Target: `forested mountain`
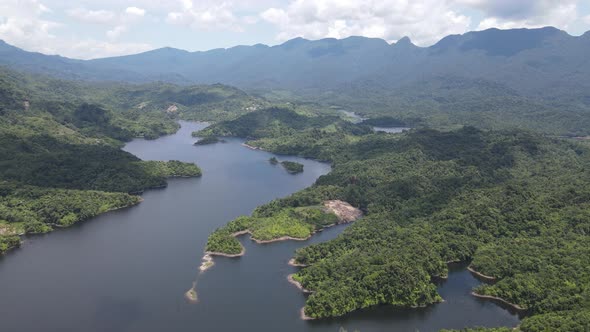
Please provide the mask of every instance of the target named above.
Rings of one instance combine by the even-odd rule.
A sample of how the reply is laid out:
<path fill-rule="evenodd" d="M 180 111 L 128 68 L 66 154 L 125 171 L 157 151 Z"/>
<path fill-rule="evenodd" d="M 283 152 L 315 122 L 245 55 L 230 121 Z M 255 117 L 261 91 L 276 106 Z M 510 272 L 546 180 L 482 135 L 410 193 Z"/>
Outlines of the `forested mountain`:
<path fill-rule="evenodd" d="M 133 194 L 148 188 L 165 186 L 167 176 L 198 176 L 202 173 L 196 165 L 173 161 L 144 161 L 120 149 L 123 143 L 135 137 L 153 138 L 175 132 L 178 128 L 177 119 L 219 120 L 233 118 L 252 111 L 265 104 L 263 100 L 251 97 L 238 89 L 220 85 L 177 86 L 166 83 L 135 85 L 124 83 L 96 83 L 60 80 L 36 74 L 25 74 L 0 67 L 0 253 L 20 244 L 17 234 L 48 232 L 57 227 L 64 227 L 110 210 L 138 203 L 141 199 Z"/>
<path fill-rule="evenodd" d="M 429 125 L 440 127 L 468 124 L 486 128 L 522 127 L 559 135 L 582 136 L 590 134 L 587 114 L 590 109 L 590 59 L 590 33 L 575 37 L 555 28 L 548 27 L 540 29 L 487 30 L 446 37 L 431 47 L 417 47 L 406 37 L 391 45 L 380 39 L 353 37 L 340 40 L 326 39 L 313 41 L 297 38 L 276 46 L 255 45 L 196 52 L 165 48 L 134 55 L 84 61 L 27 52 L 4 43 L 0 44 L 0 63 L 25 70 L 45 73 L 64 78 L 137 82 L 164 81 L 184 84 L 197 83 L 218 83 L 229 84 L 279 100 L 302 100 L 315 102 L 326 106 L 335 105 L 370 116 L 389 114 L 405 120 L 420 117 Z"/>
<path fill-rule="evenodd" d="M 60 114 L 62 109 L 71 109 L 83 104 L 88 108 L 94 108 L 95 114 L 100 107 L 110 121 L 126 131 L 126 137 L 118 137 L 124 140 L 139 136 L 150 138 L 173 132 L 177 129 L 176 119 L 181 118 L 189 120 L 213 121 L 231 119 L 269 104 L 262 99 L 253 97 L 238 89 L 220 84 L 182 86 L 160 82 L 137 84 L 110 82 L 95 82 L 62 80 L 43 75 L 23 73 L 0 67 L 0 82 L 13 89 L 3 89 L 2 93 L 9 97 L 0 101 L 0 106 L 11 101 L 13 108 L 22 109 L 25 100 L 31 108 L 40 108 L 51 113 L 59 119 L 80 124 L 81 119 L 66 118 L 64 114 Z M 88 109 L 70 114 L 88 116 L 93 111 Z"/>
<path fill-rule="evenodd" d="M 519 329 L 526 332 L 553 330 L 586 331 L 590 312 L 590 214 L 590 150 L 585 143 L 554 136 L 590 136 L 590 32 L 576 38 L 554 28 L 535 29 L 487 30 L 446 37 L 431 47 L 417 47 L 406 37 L 392 45 L 382 40 L 357 37 L 311 41 L 298 38 L 277 46 L 253 45 L 197 53 L 166 48 L 129 56 L 91 60 L 77 60 L 28 52 L 0 42 L 0 104 L 0 253 L 19 245 L 18 234 L 47 232 L 141 200 L 133 194 L 148 188 L 164 186 L 168 176 L 200 176 L 198 166 L 177 161 L 145 162 L 119 148 L 134 137 L 154 138 L 178 130 L 177 119 L 217 121 L 198 136 L 238 136 L 250 139 L 247 144 L 269 151 L 330 161 L 334 169 L 307 189 L 259 207 L 251 217 L 237 219 L 210 235 L 208 249 L 234 255 L 242 248 L 232 234 L 245 228 L 257 231 L 258 238 L 268 240 L 280 235 L 302 238 L 335 221 L 317 207 L 327 200 L 343 200 L 362 210 L 367 215 L 334 240 L 297 250 L 294 261 L 307 266 L 292 278 L 314 293 L 308 297 L 304 313 L 314 318 L 339 316 L 354 310 L 380 304 L 408 307 L 425 306 L 442 300 L 431 280 L 447 276 L 447 262 L 469 262 L 472 268 L 496 281 L 473 290 L 481 296 L 500 298 L 528 312 Z M 337 116 L 273 106 L 275 101 L 305 101 L 317 108 L 345 108 L 373 118 L 369 123 L 402 123 L 416 128 L 400 135 L 373 132 L 367 124 L 352 124 Z"/>
<path fill-rule="evenodd" d="M 250 122 L 255 114 L 249 114 L 234 120 L 222 122 L 212 128 L 239 128 L 249 122 L 250 132 L 260 133 L 247 144 L 266 150 L 331 161 L 334 169 L 328 174 L 320 177 L 313 186 L 292 195 L 258 207 L 250 217 L 240 217 L 214 232 L 209 239 L 207 250 L 236 255 L 243 248 L 231 234 L 248 228 L 255 237 L 269 240 L 285 236 L 304 238 L 332 222 L 324 216 L 307 213 L 328 200 L 343 200 L 363 210 L 366 216 L 348 228 L 337 239 L 296 250 L 294 260 L 305 267 L 292 277 L 311 293 L 305 305 L 305 315 L 315 318 L 339 316 L 358 309 L 381 304 L 403 307 L 424 306 L 441 301 L 432 278 L 446 277 L 448 262 L 470 262 L 472 268 L 494 280 L 473 290 L 477 295 L 502 298 L 528 314 L 518 329 L 525 332 L 556 331 L 585 331 L 589 328 L 590 298 L 590 225 L 588 216 L 590 149 L 583 143 L 547 137 L 526 131 L 484 131 L 471 127 L 445 132 L 428 129 L 414 130 L 400 134 L 372 133 L 359 125 L 358 130 L 334 130 L 330 125 L 315 125 L 330 118 L 310 119 L 303 129 L 301 119 L 284 112 L 281 122 L 284 128 L 299 127 L 298 131 L 266 132 L 262 130 L 267 124 Z M 267 112 L 260 111 L 263 119 Z"/>

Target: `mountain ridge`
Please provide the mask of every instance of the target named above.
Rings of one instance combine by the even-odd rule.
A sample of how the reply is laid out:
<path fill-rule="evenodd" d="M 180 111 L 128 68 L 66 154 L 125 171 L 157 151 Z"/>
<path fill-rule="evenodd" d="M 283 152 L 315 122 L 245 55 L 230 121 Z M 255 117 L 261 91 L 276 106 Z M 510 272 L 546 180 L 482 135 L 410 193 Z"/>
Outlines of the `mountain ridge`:
<path fill-rule="evenodd" d="M 20 70 L 52 75 L 62 79 L 140 83 L 160 81 L 184 85 L 222 83 L 280 102 L 297 101 L 318 103 L 323 106 L 345 108 L 369 116 L 395 116 L 400 118 L 435 117 L 437 125 L 443 123 L 455 124 L 458 116 L 472 125 L 495 128 L 485 121 L 506 123 L 502 114 L 521 117 L 519 124 L 528 127 L 529 116 L 534 113 L 540 121 L 556 121 L 555 114 L 568 114 L 566 124 L 553 134 L 579 135 L 588 132 L 582 128 L 590 108 L 590 68 L 587 56 L 590 52 L 590 33 L 575 37 L 551 26 L 537 29 L 490 29 L 447 36 L 432 46 L 420 47 L 413 44 L 409 38 L 401 38 L 396 44 L 380 39 L 354 36 L 342 39 L 327 38 L 316 40 L 296 38 L 275 46 L 259 45 L 191 52 L 172 48 L 162 48 L 133 55 L 89 60 L 78 60 L 27 52 L 6 44 L 0 44 L 0 64 Z M 486 112 L 487 117 L 475 117 L 469 113 L 472 109 L 478 112 Z"/>

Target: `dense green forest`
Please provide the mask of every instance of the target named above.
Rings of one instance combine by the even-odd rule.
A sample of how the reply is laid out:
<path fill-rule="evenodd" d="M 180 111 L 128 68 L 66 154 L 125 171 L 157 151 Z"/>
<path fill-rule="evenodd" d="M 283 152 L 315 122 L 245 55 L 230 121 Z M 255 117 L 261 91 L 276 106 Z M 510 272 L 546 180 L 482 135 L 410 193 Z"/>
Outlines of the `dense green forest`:
<path fill-rule="evenodd" d="M 222 253 L 232 255 L 239 254 L 242 250 L 242 246 L 239 241 L 235 238 L 236 233 L 248 231 L 254 240 L 261 241 L 270 241 L 286 237 L 297 239 L 305 239 L 312 235 L 315 231 L 330 225 L 335 224 L 338 220 L 335 214 L 325 212 L 321 206 L 306 206 L 293 208 L 288 207 L 271 211 L 261 208 L 254 211 L 251 217 L 242 216 L 235 219 L 225 226 L 218 229 L 210 235 L 207 243 L 206 250 L 210 252 Z"/>
<path fill-rule="evenodd" d="M 326 131 L 335 132 L 342 129 L 347 131 L 354 130 L 368 132 L 372 130 L 367 126 L 357 126 L 340 118 L 339 116 L 319 115 L 307 112 L 303 112 L 300 108 L 290 107 L 271 107 L 254 112 L 249 113 L 234 120 L 227 120 L 216 123 L 200 131 L 193 133 L 194 136 L 232 136 L 249 138 L 253 139 L 268 138 L 275 138 L 289 136 L 305 130 L 316 129 Z"/>
<path fill-rule="evenodd" d="M 236 255 L 243 249 L 233 234 L 248 231 L 256 241 L 270 241 L 283 237 L 302 239 L 335 222 L 337 217 L 320 209 L 325 200 L 341 199 L 363 210 L 367 216 L 351 226 L 334 240 L 300 249 L 295 254 L 295 262 L 308 265 L 292 277 L 313 292 L 306 301 L 305 314 L 314 318 L 339 316 L 358 309 L 380 304 L 404 307 L 426 306 L 441 301 L 432 278 L 447 276 L 447 262 L 469 261 L 473 269 L 494 278 L 496 282 L 476 287 L 475 293 L 499 298 L 525 309 L 527 316 L 518 328 L 525 332 L 547 331 L 585 331 L 589 329 L 590 305 L 590 149 L 586 144 L 553 138 L 519 129 L 489 131 L 456 124 L 474 122 L 482 114 L 458 111 L 451 116 L 434 106 L 432 117 L 411 113 L 380 114 L 376 107 L 373 120 L 355 125 L 336 116 L 311 114 L 292 107 L 263 108 L 267 103 L 222 85 L 181 87 L 160 83 L 136 85 L 70 82 L 19 74 L 3 68 L 0 77 L 0 254 L 20 244 L 19 234 L 42 233 L 70 225 L 114 209 L 139 203 L 139 197 L 129 194 L 165 185 L 167 176 L 200 176 L 198 166 L 175 161 L 165 162 L 143 161 L 119 149 L 125 141 L 137 136 L 152 138 L 178 130 L 177 119 L 223 120 L 195 134 L 202 137 L 236 136 L 249 138 L 248 144 L 277 153 L 303 156 L 332 162 L 333 170 L 309 188 L 257 208 L 250 217 L 240 217 L 212 233 L 206 250 Z M 391 124 L 421 127 L 403 134 L 374 133 L 369 125 Z M 481 127 L 495 129 L 515 126 L 501 121 L 496 116 L 484 117 Z M 523 112 L 522 127 L 560 134 L 547 126 L 525 125 L 535 113 Z M 554 125 L 569 121 L 562 129 L 586 123 L 563 116 Z M 511 113 L 523 104 L 516 98 Z M 422 128 L 429 125 L 446 131 Z M 471 100 L 462 94 L 456 100 Z M 574 129 L 570 135 L 585 134 Z"/>
<path fill-rule="evenodd" d="M 304 168 L 304 165 L 300 163 L 288 161 L 282 161 L 281 164 L 290 174 L 297 174 L 303 172 Z"/>
<path fill-rule="evenodd" d="M 86 220 L 105 212 L 139 203 L 140 197 L 123 193 L 110 193 L 101 191 L 85 190 L 70 190 L 29 186 L 18 183 L 0 182 L 0 253 L 4 253 L 8 249 L 19 245 L 20 241 L 18 235 L 27 234 L 45 233 L 59 227 L 67 227 L 77 222 Z"/>
<path fill-rule="evenodd" d="M 353 129 L 345 126 L 336 130 L 321 119 L 312 120 L 322 125 L 290 130 L 301 122 L 298 118 L 293 126 L 284 121 L 279 132 L 260 129 L 254 125 L 266 126 L 267 121 L 256 122 L 249 126 L 248 136 L 257 138 L 247 143 L 275 152 L 291 154 L 331 161 L 334 170 L 318 179 L 314 186 L 259 207 L 248 221 L 248 229 L 261 219 L 281 214 L 286 210 L 317 206 L 326 200 L 341 199 L 366 211 L 366 217 L 349 227 L 337 239 L 296 250 L 295 261 L 307 265 L 293 277 L 305 288 L 314 291 L 306 301 L 305 314 L 315 318 L 338 316 L 354 310 L 380 304 L 408 307 L 429 305 L 441 300 L 431 279 L 448 275 L 447 262 L 471 261 L 472 268 L 495 278 L 498 282 L 476 288 L 476 293 L 500 297 L 525 309 L 528 315 L 520 326 L 521 331 L 542 331 L 544 326 L 552 326 L 559 331 L 585 331 L 588 327 L 587 312 L 590 308 L 590 226 L 588 213 L 590 198 L 590 149 L 583 144 L 543 136 L 522 130 L 484 131 L 470 127 L 445 132 L 428 129 L 415 130 L 402 134 L 371 133 L 362 124 Z M 234 221 L 220 231 L 227 236 L 219 237 L 219 230 L 210 237 L 210 249 L 240 251 L 239 241 L 226 235 L 242 229 Z M 248 114 L 245 120 L 241 118 L 217 124 L 226 133 L 244 133 L 245 123 L 250 123 L 255 114 Z M 291 223 L 314 225 L 303 218 Z M 215 240 L 228 242 L 215 247 Z"/>
<path fill-rule="evenodd" d="M 90 80 L 145 82 L 161 80 L 188 84 L 222 82 L 258 93 L 274 101 L 304 101 L 338 107 L 372 117 L 392 116 L 414 127 L 414 120 L 436 127 L 449 127 L 468 125 L 489 129 L 505 129 L 524 128 L 559 135 L 586 136 L 590 134 L 590 120 L 587 115 L 590 110 L 590 69 L 587 60 L 590 49 L 590 32 L 575 37 L 552 26 L 535 29 L 488 29 L 447 36 L 429 47 L 418 47 L 405 37 L 394 43 L 384 40 L 359 36 L 341 39 L 328 38 L 317 40 L 296 38 L 271 47 L 260 44 L 192 53 L 176 49 L 166 48 L 130 56 L 82 61 L 30 53 L 0 42 L 0 63 L 30 71 L 48 73 L 62 77 L 75 77 Z"/>
<path fill-rule="evenodd" d="M 0 109 L 19 110 L 29 107 L 49 113 L 60 123 L 71 123 L 83 132 L 94 136 L 98 133 L 122 140 L 128 140 L 134 137 L 154 138 L 175 132 L 178 128 L 177 120 L 214 121 L 232 119 L 268 105 L 263 99 L 253 97 L 238 89 L 220 84 L 183 86 L 159 82 L 139 85 L 113 82 L 95 83 L 80 81 L 66 81 L 40 75 L 35 75 L 12 71 L 0 66 L 0 85 L 3 90 L 0 94 Z M 25 100 L 29 106 L 24 106 Z"/>
<path fill-rule="evenodd" d="M 144 161 L 120 149 L 124 142 L 136 136 L 155 137 L 178 130 L 176 119 L 164 113 L 150 112 L 137 117 L 127 114 L 124 109 L 110 109 L 108 105 L 89 103 L 92 94 L 106 93 L 105 87 L 83 83 L 61 81 L 25 75 L 2 69 L 0 73 L 0 254 L 20 244 L 18 235 L 48 232 L 57 227 L 64 227 L 110 210 L 139 203 L 140 198 L 128 193 L 138 193 L 148 188 L 165 186 L 167 177 L 201 176 L 201 171 L 196 165 L 177 161 Z"/>
<path fill-rule="evenodd" d="M 222 140 L 214 136 L 209 136 L 200 139 L 193 144 L 196 145 L 205 145 L 214 144 L 220 142 L 222 142 Z"/>
<path fill-rule="evenodd" d="M 375 86 L 373 82 L 357 82 L 331 91 L 320 93 L 313 92 L 296 97 L 323 106 L 336 106 L 348 110 L 352 110 L 361 115 L 382 121 L 388 119 L 395 123 L 413 127 L 422 126 L 444 129 L 452 129 L 462 125 L 469 125 L 484 129 L 502 130 L 507 129 L 521 129 L 532 130 L 547 134 L 569 136 L 589 136 L 590 120 L 587 115 L 589 106 L 585 88 L 576 87 L 569 93 L 550 93 L 551 97 L 524 95 L 515 90 L 493 81 L 448 75 L 444 75 L 401 85 L 386 87 Z"/>

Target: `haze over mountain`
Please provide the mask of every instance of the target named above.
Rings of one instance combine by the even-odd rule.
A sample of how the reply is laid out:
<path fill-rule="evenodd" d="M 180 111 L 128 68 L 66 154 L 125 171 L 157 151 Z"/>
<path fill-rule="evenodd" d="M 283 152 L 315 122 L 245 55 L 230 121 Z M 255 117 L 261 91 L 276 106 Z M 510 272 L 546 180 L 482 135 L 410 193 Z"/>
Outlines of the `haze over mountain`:
<path fill-rule="evenodd" d="M 0 63 L 9 67 L 71 79 L 141 82 L 159 80 L 183 84 L 206 83 L 222 83 L 270 96 L 285 94 L 322 103 L 351 107 L 363 113 L 386 114 L 408 119 L 412 116 L 410 109 L 417 109 L 421 114 L 437 112 L 449 113 L 448 107 L 460 99 L 462 107 L 468 107 L 470 100 L 477 100 L 473 107 L 480 108 L 495 104 L 488 99 L 500 97 L 505 105 L 507 97 L 513 101 L 506 107 L 506 112 L 520 114 L 523 108 L 529 113 L 535 110 L 535 121 L 544 120 L 542 113 L 550 112 L 552 104 L 558 103 L 563 112 L 585 113 L 590 107 L 590 31 L 578 37 L 552 27 L 536 29 L 487 30 L 447 36 L 432 46 L 423 48 L 414 45 L 407 37 L 391 45 L 380 39 L 353 37 L 342 39 L 323 39 L 314 41 L 298 38 L 271 47 L 261 44 L 198 52 L 191 52 L 170 48 L 163 48 L 134 55 L 91 60 L 78 60 L 27 52 L 4 43 L 0 44 Z M 576 125 L 580 120 L 576 114 L 555 133 L 564 134 L 583 134 Z M 494 116 L 493 122 L 501 121 L 504 116 L 497 112 L 489 112 Z M 451 117 L 461 113 L 461 109 L 453 108 Z M 471 123 L 462 114 L 461 123 Z M 530 120 L 523 118 L 516 122 L 526 124 Z M 486 122 L 480 117 L 473 122 Z M 450 119 L 442 122 L 458 122 Z"/>
<path fill-rule="evenodd" d="M 431 47 L 421 48 L 416 46 L 406 37 L 391 45 L 380 39 L 360 37 L 351 37 L 339 40 L 330 38 L 312 41 L 301 38 L 292 39 L 280 45 L 271 47 L 261 44 L 198 52 L 191 52 L 170 48 L 163 48 L 134 55 L 90 60 L 79 60 L 27 52 L 2 42 L 0 46 L 0 63 L 32 71 L 53 74 L 66 78 L 133 81 L 162 80 L 190 83 L 211 83 L 220 82 L 246 88 L 327 88 L 361 79 L 368 79 L 375 76 L 388 77 L 387 83 L 400 83 L 421 78 L 428 73 L 432 75 L 449 74 L 482 77 L 503 81 L 515 88 L 525 90 L 535 90 L 534 86 L 524 87 L 516 82 L 526 73 L 531 78 L 551 78 L 546 76 L 559 72 L 562 80 L 567 74 L 583 76 L 589 68 L 584 68 L 590 48 L 590 33 L 575 37 L 555 28 L 548 27 L 540 29 L 487 30 L 447 36 Z"/>

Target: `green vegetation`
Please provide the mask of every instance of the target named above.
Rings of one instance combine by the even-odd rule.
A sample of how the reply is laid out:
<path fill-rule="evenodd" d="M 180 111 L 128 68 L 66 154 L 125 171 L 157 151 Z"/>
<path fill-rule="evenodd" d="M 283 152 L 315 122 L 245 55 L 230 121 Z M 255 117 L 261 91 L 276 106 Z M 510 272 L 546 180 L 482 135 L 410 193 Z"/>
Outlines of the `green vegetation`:
<path fill-rule="evenodd" d="M 372 133 L 372 127 L 364 125 L 355 125 L 336 116 L 310 115 L 302 114 L 293 109 L 275 107 L 254 112 L 230 121 L 222 121 L 193 134 L 197 136 L 230 136 L 247 137 L 253 139 L 246 144 L 280 154 L 291 155 L 298 155 L 323 160 L 331 160 L 333 155 L 344 146 L 359 139 L 359 135 Z"/>
<path fill-rule="evenodd" d="M 276 157 L 271 157 L 269 160 L 269 162 L 273 165 L 277 165 L 279 162 Z"/>
<path fill-rule="evenodd" d="M 37 233 L 51 230 L 40 226 L 46 225 L 50 227 L 55 226 L 59 227 L 68 226 L 108 211 L 136 204 L 140 201 L 140 197 L 122 193 L 110 193 L 98 191 L 84 190 L 47 189 L 4 182 L 0 184 L 0 225 L 6 223 L 19 224 L 26 233 Z"/>
<path fill-rule="evenodd" d="M 19 237 L 14 235 L 10 235 L 6 236 L 7 235 L 3 235 L 1 236 L 0 237 L 0 255 L 3 254 L 9 250 L 17 247 L 20 246 L 20 239 Z"/>
<path fill-rule="evenodd" d="M 293 135 L 303 130 L 318 129 L 324 129 L 334 131 L 340 126 L 350 128 L 358 128 L 336 116 L 315 116 L 308 114 L 304 114 L 292 108 L 280 107 L 271 107 L 255 112 L 249 113 L 234 120 L 228 121 L 222 121 L 212 125 L 198 132 L 193 133 L 193 136 L 234 136 L 254 139 L 263 138 L 272 138 L 283 137 Z"/>
<path fill-rule="evenodd" d="M 203 175 L 200 169 L 197 165 L 190 163 L 181 162 L 179 161 L 174 160 L 166 162 L 160 161 L 142 161 L 136 164 L 138 166 L 144 170 L 148 174 L 157 177 L 161 177 L 165 178 L 172 177 L 197 177 Z"/>
<path fill-rule="evenodd" d="M 395 119 L 409 127 L 422 127 L 426 126 L 439 129 L 455 129 L 463 125 L 469 125 L 484 129 L 501 130 L 522 128 L 548 134 L 570 136 L 585 136 L 589 135 L 590 119 L 586 115 L 588 111 L 588 105 L 581 87 L 572 87 L 571 91 L 559 91 L 559 89 L 546 89 L 548 93 L 533 95 L 520 93 L 517 89 L 508 87 L 504 84 L 484 79 L 472 79 L 467 76 L 461 77 L 450 74 L 440 77 L 432 77 L 419 81 L 380 86 L 376 86 L 371 82 L 357 82 L 344 89 L 335 89 L 331 91 L 300 96 L 301 100 L 317 103 L 322 106 L 339 105 L 346 109 L 351 109 L 365 117 L 377 119 L 366 123 L 375 125 L 387 118 Z M 529 86 L 531 81 L 520 82 L 520 86 Z"/>
<path fill-rule="evenodd" d="M 282 161 L 281 164 L 287 171 L 288 173 L 293 174 L 297 174 L 303 172 L 304 166 L 303 164 L 295 162 L 287 161 Z"/>
<path fill-rule="evenodd" d="M 513 330 L 512 328 L 501 327 L 499 328 L 467 328 L 459 330 L 442 330 L 439 332 L 515 332 L 514 328 Z M 515 330 L 517 331 L 519 331 L 520 330 Z"/>
<path fill-rule="evenodd" d="M 458 330 L 443 330 L 440 332 L 547 332 L 551 331 L 578 332 L 586 332 L 590 330 L 590 310 L 563 311 L 537 315 L 527 318 L 523 321 L 521 325 L 514 329 L 510 328 L 470 328 Z"/>
<path fill-rule="evenodd" d="M 350 226 L 337 239 L 296 250 L 295 261 L 309 266 L 293 276 L 306 289 L 313 290 L 306 303 L 305 314 L 315 318 L 338 316 L 357 309 L 379 304 L 407 307 L 422 306 L 441 301 L 431 278 L 448 275 L 447 261 L 472 261 L 472 268 L 497 278 L 498 283 L 478 287 L 475 291 L 485 295 L 497 296 L 527 309 L 531 316 L 523 321 L 522 330 L 536 331 L 533 326 L 551 325 L 585 326 L 585 313 L 590 307 L 590 283 L 589 256 L 590 148 L 580 143 L 549 138 L 523 131 L 483 131 L 470 127 L 444 132 L 427 129 L 414 130 L 400 135 L 366 132 L 363 125 L 334 130 L 340 123 L 291 131 L 290 122 L 283 122 L 281 127 L 284 134 L 259 130 L 254 123 L 247 131 L 266 134 L 247 143 L 277 153 L 286 153 L 332 161 L 333 171 L 319 178 L 315 185 L 290 196 L 259 207 L 254 216 L 270 216 L 283 210 L 317 205 L 326 200 L 338 198 L 362 209 L 367 216 Z M 219 124 L 224 128 L 240 128 L 244 121 L 239 119 Z M 249 229 L 258 220 L 247 219 Z"/>
<path fill-rule="evenodd" d="M 389 116 L 379 116 L 381 117 L 376 117 L 367 119 L 363 121 L 363 124 L 372 126 L 383 127 L 403 127 L 407 126 L 407 123 L 396 118 Z M 414 120 L 413 122 L 418 122 L 418 120 Z"/>
<path fill-rule="evenodd" d="M 93 144 L 91 140 L 68 128 L 64 128 L 65 136 L 56 138 L 54 132 L 39 132 L 28 137 L 26 125 L 36 122 L 46 122 L 59 128 L 64 126 L 54 124 L 52 120 L 33 117 L 21 117 L 15 114 L 12 121 L 6 117 L 0 119 L 0 171 L 0 180 L 8 180 L 36 186 L 75 189 L 86 189 L 123 192 L 137 192 L 147 188 L 165 186 L 165 178 L 171 176 L 197 176 L 201 173 L 196 166 L 177 162 L 166 163 L 162 162 L 145 162 L 117 147 L 106 144 Z M 66 143 L 71 130 L 73 140 L 80 139 L 80 144 Z M 17 124 L 21 120 L 25 125 Z"/>
<path fill-rule="evenodd" d="M 218 138 L 214 136 L 208 136 L 210 137 L 205 137 L 200 139 L 193 144 L 196 145 L 205 145 L 214 144 L 222 141 Z"/>
<path fill-rule="evenodd" d="M 305 239 L 312 235 L 315 231 L 329 225 L 336 223 L 337 219 L 336 215 L 324 212 L 321 206 L 307 206 L 309 207 L 286 208 L 282 208 L 275 210 L 264 208 L 255 210 L 251 217 L 242 216 L 232 221 L 225 226 L 218 229 L 213 233 L 209 237 L 206 248 L 207 251 L 229 254 L 238 254 L 242 251 L 242 247 L 238 240 L 232 235 L 236 233 L 247 231 L 252 234 L 252 239 L 260 241 L 272 241 L 285 237 L 299 239 Z"/>
<path fill-rule="evenodd" d="M 167 177 L 201 176 L 201 171 L 196 165 L 177 161 L 144 161 L 120 149 L 124 141 L 138 135 L 139 131 L 155 136 L 176 131 L 178 127 L 174 119 L 146 113 L 140 117 L 125 114 L 121 109 L 114 111 L 101 105 L 87 102 L 92 92 L 100 96 L 110 88 L 100 85 L 92 86 L 85 83 L 64 82 L 45 78 L 22 75 L 6 70 L 0 70 L 0 254 L 20 244 L 18 235 L 50 232 L 56 227 L 64 227 L 90 218 L 104 212 L 138 203 L 140 198 L 128 193 L 137 193 L 149 188 L 165 186 Z"/>
<path fill-rule="evenodd" d="M 140 202 L 140 197 L 122 193 L 109 193 L 100 191 L 84 190 L 70 190 L 25 186 L 16 183 L 0 182 L 0 254 L 19 245 L 21 241 L 17 235 L 43 233 L 51 231 L 56 227 L 66 227 L 78 222 L 83 221 L 108 211 L 136 204 Z"/>

